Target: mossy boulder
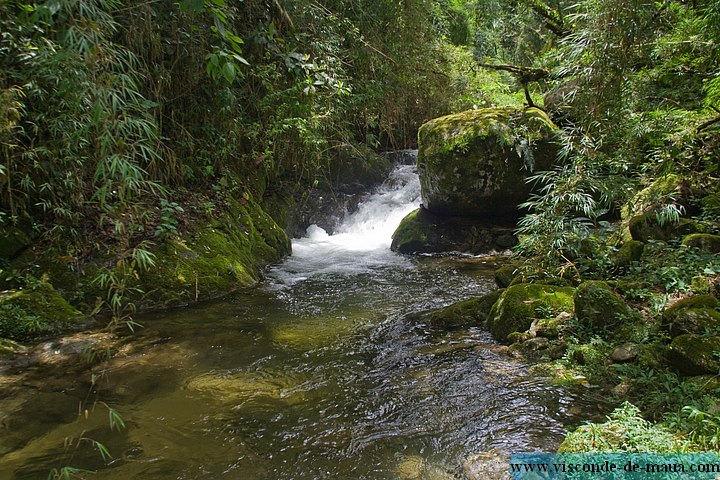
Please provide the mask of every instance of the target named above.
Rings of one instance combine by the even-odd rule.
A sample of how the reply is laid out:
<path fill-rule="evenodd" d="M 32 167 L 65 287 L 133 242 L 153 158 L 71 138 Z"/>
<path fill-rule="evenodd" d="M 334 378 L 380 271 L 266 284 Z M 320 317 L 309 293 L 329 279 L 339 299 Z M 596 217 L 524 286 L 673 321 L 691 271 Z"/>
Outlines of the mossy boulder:
<path fill-rule="evenodd" d="M 611 289 L 607 283 L 600 281 L 585 281 L 578 286 L 574 295 L 574 305 L 576 317 L 581 324 L 592 329 L 614 326 L 637 317 L 636 313 L 627 305 L 622 297 Z"/>
<path fill-rule="evenodd" d="M 504 289 L 499 289 L 485 295 L 473 298 L 454 304 L 432 313 L 428 318 L 427 323 L 435 327 L 446 328 L 455 328 L 475 326 L 480 326 L 484 325 L 494 304 L 504 291 Z"/>
<path fill-rule="evenodd" d="M 497 285 L 501 288 L 505 288 L 509 286 L 512 282 L 520 273 L 520 271 L 517 265 L 510 263 L 499 267 L 494 273 L 494 278 Z"/>
<path fill-rule="evenodd" d="M 487 320 L 487 328 L 497 340 L 505 342 L 511 332 L 523 332 L 529 329 L 534 319 L 540 316 L 546 317 L 555 316 L 562 312 L 573 312 L 573 299 L 574 289 L 570 287 L 561 287 L 546 285 L 524 283 L 511 286 L 504 290 L 492 307 Z"/>
<path fill-rule="evenodd" d="M 259 267 L 279 260 L 290 252 L 290 241 L 286 234 L 248 193 L 240 201 L 231 203 L 229 211 L 197 230 L 189 238 L 169 240 L 159 245 L 153 252 L 156 256 L 156 266 L 141 273 L 140 286 L 142 291 L 141 306 L 149 307 L 179 305 L 219 297 L 241 287 L 257 283 Z"/>
<path fill-rule="evenodd" d="M 678 222 L 666 222 L 661 225 L 655 214 L 646 213 L 630 218 L 628 226 L 632 239 L 641 242 L 647 242 L 650 240 L 656 240 L 665 241 L 678 240 L 699 230 L 698 224 L 691 220 L 684 218 L 680 218 Z"/>
<path fill-rule="evenodd" d="M 708 374 L 720 375 L 720 336 L 706 336 L 695 334 L 683 334 L 673 339 L 668 352 L 668 359 L 671 365 L 682 374 L 690 376 Z"/>
<path fill-rule="evenodd" d="M 623 219 L 627 220 L 635 216 L 654 213 L 657 206 L 666 203 L 667 199 L 671 196 L 679 201 L 683 204 L 687 203 L 684 193 L 687 189 L 682 177 L 676 174 L 669 174 L 657 178 L 647 186 L 636 193 L 633 197 L 621 210 L 621 214 Z"/>
<path fill-rule="evenodd" d="M 423 208 L 419 208 L 406 216 L 401 222 L 393 234 L 392 238 L 391 249 L 400 253 L 411 254 L 424 253 L 457 252 L 474 253 L 474 254 L 505 250 L 509 237 L 515 238 L 512 232 L 513 228 L 509 226 L 493 225 L 472 218 L 448 217 L 436 215 Z"/>
<path fill-rule="evenodd" d="M 697 248 L 709 253 L 720 253 L 720 235 L 716 235 L 703 233 L 694 233 L 684 237 L 682 243 L 687 246 Z"/>
<path fill-rule="evenodd" d="M 666 308 L 662 316 L 662 322 L 663 328 L 669 332 L 672 338 L 685 334 L 710 334 L 714 335 L 720 333 L 720 303 L 715 297 L 707 295 L 695 295 L 681 300 Z"/>
<path fill-rule="evenodd" d="M 616 268 L 627 268 L 634 262 L 639 261 L 644 251 L 645 243 L 635 240 L 626 240 L 616 253 L 614 259 L 614 264 Z"/>
<path fill-rule="evenodd" d="M 423 202 L 426 209 L 439 215 L 488 218 L 499 218 L 516 217 L 519 213 L 517 205 L 527 200 L 532 188 L 526 181 L 535 169 L 544 170 L 551 168 L 557 156 L 558 148 L 553 139 L 554 133 L 557 129 L 546 113 L 536 108 L 499 107 L 465 111 L 431 120 L 420 127 L 418 137 L 418 164 Z"/>
<path fill-rule="evenodd" d="M 68 303 L 49 283 L 40 282 L 30 287 L 20 290 L 7 292 L 0 296 L 0 337 L 16 340 L 25 340 L 35 337 L 56 333 L 79 325 L 84 321 L 85 317 Z"/>

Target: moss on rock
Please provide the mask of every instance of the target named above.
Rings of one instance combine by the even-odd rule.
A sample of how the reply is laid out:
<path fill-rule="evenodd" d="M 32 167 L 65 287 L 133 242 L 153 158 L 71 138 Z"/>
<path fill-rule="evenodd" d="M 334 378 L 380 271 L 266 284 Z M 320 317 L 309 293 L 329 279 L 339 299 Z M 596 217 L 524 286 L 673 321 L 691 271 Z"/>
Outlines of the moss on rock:
<path fill-rule="evenodd" d="M 502 266 L 494 271 L 494 278 L 497 285 L 501 288 L 505 288 L 509 286 L 512 282 L 520 273 L 520 271 L 517 265 L 511 263 Z"/>
<path fill-rule="evenodd" d="M 509 287 L 503 292 L 493 306 L 489 314 L 487 324 L 488 329 L 497 340 L 505 342 L 509 334 L 513 332 L 524 332 L 530 327 L 534 319 L 541 315 L 546 317 L 564 312 L 573 312 L 573 297 L 574 289 L 570 287 L 558 287 L 549 285 L 529 284 L 518 284 Z"/>
<path fill-rule="evenodd" d="M 712 374 L 716 375 L 720 373 L 720 336 L 706 336 L 695 334 L 684 334 L 673 339 L 668 352 L 668 358 L 671 365 L 682 374 L 691 376 L 695 375 Z"/>
<path fill-rule="evenodd" d="M 505 250 L 501 245 L 506 241 L 508 236 L 512 236 L 512 227 L 489 225 L 472 218 L 448 217 L 439 216 L 420 208 L 407 215 L 400 223 L 392 237 L 391 250 L 407 254 L 453 252 L 486 253 L 495 250 Z"/>
<path fill-rule="evenodd" d="M 557 156 L 557 148 L 552 138 L 557 128 L 543 111 L 536 108 L 501 107 L 471 110 L 433 119 L 421 126 L 418 136 L 418 165 L 424 206 L 431 212 L 444 215 L 488 218 L 514 216 L 518 214 L 517 205 L 526 200 L 532 188 L 525 179 L 535 169 L 549 169 Z"/>
<path fill-rule="evenodd" d="M 427 321 L 430 325 L 443 328 L 454 328 L 484 325 L 494 304 L 504 291 L 504 289 L 499 289 L 485 295 L 469 299 L 446 307 L 433 313 L 428 317 Z"/>
<path fill-rule="evenodd" d="M 695 295 L 683 299 L 666 308 L 662 315 L 662 325 L 670 334 L 671 338 L 687 333 L 702 334 L 706 333 L 717 334 L 718 329 L 720 329 L 720 302 L 715 297 L 708 295 Z"/>
<path fill-rule="evenodd" d="M 682 243 L 687 246 L 697 248 L 709 253 L 720 253 L 720 235 L 716 235 L 703 233 L 694 233 L 684 237 Z"/>
<path fill-rule="evenodd" d="M 290 242 L 286 234 L 250 195 L 246 194 L 241 201 L 231 203 L 231 209 L 219 219 L 199 229 L 189 238 L 166 241 L 155 249 L 156 266 L 141 274 L 140 287 L 143 292 L 142 305 L 151 307 L 183 304 L 218 297 L 240 287 L 252 285 L 257 281 L 258 269 L 265 264 L 279 260 L 290 252 Z"/>
<path fill-rule="evenodd" d="M 623 298 L 609 287 L 607 283 L 600 281 L 587 281 L 580 284 L 575 292 L 574 299 L 574 305 L 576 317 L 581 324 L 592 329 L 615 326 L 638 316 L 625 302 Z"/>
<path fill-rule="evenodd" d="M 9 292 L 0 297 L 0 337 L 16 340 L 26 340 L 38 336 L 52 334 L 79 325 L 85 318 L 82 314 L 70 305 L 49 283 L 41 282 L 27 289 Z"/>
<path fill-rule="evenodd" d="M 618 268 L 627 268 L 634 262 L 639 261 L 644 251 L 645 243 L 635 240 L 629 240 L 624 242 L 620 249 L 616 252 L 614 260 L 614 265 Z"/>
<path fill-rule="evenodd" d="M 688 219 L 682 218 L 676 223 L 672 222 L 668 222 L 661 225 L 654 214 L 650 214 L 646 213 L 632 217 L 629 221 L 628 227 L 633 240 L 644 242 L 651 240 L 656 240 L 667 241 L 679 239 L 687 235 L 697 232 L 699 228 L 697 223 Z"/>

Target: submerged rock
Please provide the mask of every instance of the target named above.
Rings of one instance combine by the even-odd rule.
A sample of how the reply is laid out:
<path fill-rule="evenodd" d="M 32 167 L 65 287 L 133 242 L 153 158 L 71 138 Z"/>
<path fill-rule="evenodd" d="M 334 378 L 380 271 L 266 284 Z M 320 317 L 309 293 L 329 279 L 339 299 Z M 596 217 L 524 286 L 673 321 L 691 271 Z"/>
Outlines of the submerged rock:
<path fill-rule="evenodd" d="M 518 217 L 518 205 L 528 199 L 532 187 L 525 181 L 532 171 L 550 169 L 557 155 L 557 147 L 552 138 L 557 128 L 543 111 L 536 108 L 501 107 L 471 110 L 433 119 L 421 126 L 418 136 L 418 165 L 424 207 L 432 212 L 440 215 L 488 218 Z"/>
<path fill-rule="evenodd" d="M 509 457 L 505 454 L 496 450 L 475 454 L 463 461 L 463 470 L 467 478 L 471 480 L 505 480 L 510 478 L 509 465 Z"/>
<path fill-rule="evenodd" d="M 573 294 L 575 290 L 570 287 L 560 287 L 548 285 L 520 283 L 507 288 L 500 296 L 493 306 L 488 317 L 487 327 L 496 339 L 503 342 L 507 341 L 508 335 L 513 332 L 523 332 L 529 329 L 534 319 L 541 315 L 546 316 L 557 315 L 561 312 L 571 312 L 573 308 Z"/>

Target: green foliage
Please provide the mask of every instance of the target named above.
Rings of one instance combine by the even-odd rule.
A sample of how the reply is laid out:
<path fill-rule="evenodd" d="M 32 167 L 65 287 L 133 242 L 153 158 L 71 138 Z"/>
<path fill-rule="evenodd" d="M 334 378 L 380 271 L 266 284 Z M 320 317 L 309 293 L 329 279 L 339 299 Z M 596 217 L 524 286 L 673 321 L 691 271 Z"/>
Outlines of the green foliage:
<path fill-rule="evenodd" d="M 608 416 L 608 421 L 600 424 L 586 424 L 570 434 L 565 439 L 559 449 L 560 453 L 583 452 L 672 453 L 682 453 L 690 451 L 695 447 L 688 439 L 679 438 L 661 425 L 654 425 L 642 418 L 639 409 L 630 403 L 626 402 Z"/>

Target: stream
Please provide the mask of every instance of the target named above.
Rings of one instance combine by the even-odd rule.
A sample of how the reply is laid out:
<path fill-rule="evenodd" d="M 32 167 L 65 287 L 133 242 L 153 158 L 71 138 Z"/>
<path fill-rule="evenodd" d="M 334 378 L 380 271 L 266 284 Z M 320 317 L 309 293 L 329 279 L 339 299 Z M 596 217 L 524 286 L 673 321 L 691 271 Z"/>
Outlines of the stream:
<path fill-rule="evenodd" d="M 464 479 L 462 463 L 473 454 L 492 450 L 507 453 L 554 450 L 562 440 L 566 424 L 577 424 L 599 411 L 589 390 L 570 391 L 528 374 L 528 366 L 499 353 L 498 346 L 482 328 L 440 332 L 423 323 L 423 312 L 493 290 L 497 257 L 445 256 L 405 257 L 389 251 L 390 236 L 402 218 L 419 205 L 419 183 L 412 165 L 398 165 L 386 183 L 362 202 L 357 211 L 345 218 L 333 236 L 313 225 L 304 238 L 293 240 L 293 256 L 267 270 L 261 285 L 210 303 L 135 318 L 144 328 L 108 340 L 103 332 L 80 334 L 77 338 L 108 343 L 114 354 L 109 360 L 77 361 L 71 366 L 38 361 L 15 365 L 0 372 L 0 479 L 45 479 L 51 470 L 69 466 L 97 472 L 84 477 L 107 479 L 231 479 L 268 480 L 351 479 Z M 46 343 L 39 355 L 50 357 L 68 351 L 82 358 L 82 348 L 60 339 Z M 119 411 L 126 428 L 111 429 L 107 405 Z M 106 447 L 113 459 L 103 460 L 94 441 Z"/>

